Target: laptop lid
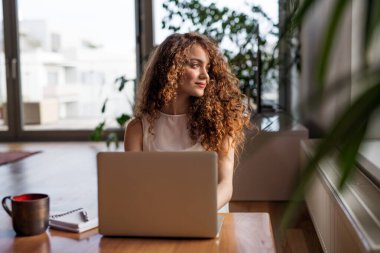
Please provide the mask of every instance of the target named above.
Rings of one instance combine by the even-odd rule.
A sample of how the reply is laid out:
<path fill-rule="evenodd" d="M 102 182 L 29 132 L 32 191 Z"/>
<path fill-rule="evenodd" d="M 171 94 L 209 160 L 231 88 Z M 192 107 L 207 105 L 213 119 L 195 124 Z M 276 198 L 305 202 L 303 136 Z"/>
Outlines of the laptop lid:
<path fill-rule="evenodd" d="M 209 238 L 214 237 L 218 234 L 216 193 L 217 183 L 217 154 L 213 152 L 101 152 L 97 154 L 98 174 L 98 192 L 99 232 L 104 235 L 115 236 L 186 237 L 204 237 Z"/>

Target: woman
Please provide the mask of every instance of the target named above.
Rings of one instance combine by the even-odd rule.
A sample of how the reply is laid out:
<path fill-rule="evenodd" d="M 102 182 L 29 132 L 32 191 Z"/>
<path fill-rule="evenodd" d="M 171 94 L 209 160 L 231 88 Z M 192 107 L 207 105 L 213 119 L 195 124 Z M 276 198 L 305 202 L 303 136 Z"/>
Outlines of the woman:
<path fill-rule="evenodd" d="M 249 118 L 245 111 L 239 86 L 239 81 L 231 72 L 228 65 L 215 43 L 205 36 L 195 33 L 172 34 L 159 46 L 154 51 L 146 65 L 139 89 L 134 115 L 136 117 L 126 126 L 124 144 L 126 151 L 216 151 L 218 155 L 218 172 L 217 205 L 219 209 L 226 205 L 231 198 L 233 189 L 234 156 L 244 140 L 243 126 L 248 123 Z"/>

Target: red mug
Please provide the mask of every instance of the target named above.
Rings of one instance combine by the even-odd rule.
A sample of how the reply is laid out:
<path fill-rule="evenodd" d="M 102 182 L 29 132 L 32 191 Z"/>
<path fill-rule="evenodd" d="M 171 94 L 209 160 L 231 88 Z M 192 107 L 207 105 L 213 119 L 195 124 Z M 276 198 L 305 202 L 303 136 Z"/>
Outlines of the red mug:
<path fill-rule="evenodd" d="M 2 205 L 5 211 L 11 216 L 14 230 L 19 235 L 27 236 L 39 234 L 45 232 L 48 227 L 49 223 L 49 196 L 45 194 L 35 193 L 29 194 L 24 194 L 11 197 L 11 196 L 4 197 L 2 200 Z M 11 200 L 11 210 L 7 205 L 7 200 Z"/>

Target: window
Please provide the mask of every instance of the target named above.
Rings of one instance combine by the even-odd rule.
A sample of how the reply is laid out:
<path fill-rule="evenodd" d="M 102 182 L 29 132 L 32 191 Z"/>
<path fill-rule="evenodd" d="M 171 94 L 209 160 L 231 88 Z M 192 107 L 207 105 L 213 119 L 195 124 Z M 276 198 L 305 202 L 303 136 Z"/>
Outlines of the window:
<path fill-rule="evenodd" d="M 58 85 L 58 71 L 48 71 L 47 73 L 48 77 L 47 84 L 49 86 L 53 86 Z"/>
<path fill-rule="evenodd" d="M 1 4 L 0 7 L 0 15 L 1 19 L 0 34 L 0 132 L 8 130 L 7 121 L 7 112 L 6 108 L 7 104 L 7 97 L 6 76 L 5 62 L 4 41 L 3 20 L 3 9 Z"/>
<path fill-rule="evenodd" d="M 23 122 L 23 130 L 66 130 L 70 129 L 85 130 L 92 130 L 104 117 L 107 121 L 107 127 L 118 127 L 115 117 L 122 112 L 131 113 L 132 109 L 127 100 L 134 100 L 134 86 L 128 85 L 122 94 L 118 92 L 114 82 L 117 77 L 124 75 L 131 79 L 136 78 L 135 49 L 135 30 L 134 1 L 111 0 L 107 1 L 95 0 L 18 0 L 21 86 L 22 90 L 22 104 L 24 109 Z M 104 116 L 100 113 L 103 101 L 109 97 L 108 107 Z"/>
<path fill-rule="evenodd" d="M 129 80 L 136 80 L 137 73 L 141 68 L 140 64 L 136 67 L 136 60 L 143 62 L 151 47 L 151 38 L 157 43 L 172 32 L 161 30 L 160 25 L 163 14 L 162 4 L 164 0 L 129 1 L 117 0 L 104 1 L 100 0 L 3 0 L 5 34 L 3 40 L 7 46 L 2 54 L 8 55 L 7 65 L 4 56 L 0 57 L 0 131 L 5 131 L 10 140 L 68 140 L 88 140 L 90 133 L 98 123 L 106 119 L 106 128 L 119 127 L 115 119 L 123 113 L 131 114 L 135 93 L 134 82 L 128 82 L 123 92 L 118 92 L 115 83 L 116 78 L 122 76 Z M 152 13 L 150 3 L 154 3 L 155 32 L 151 32 L 150 19 L 135 18 L 136 11 L 145 17 Z M 221 5 L 243 5 L 244 0 L 237 1 L 216 1 Z M 136 20 L 140 20 L 139 28 L 145 32 L 136 37 Z M 101 110 L 103 102 L 108 98 L 107 111 L 102 115 Z M 17 78 L 6 78 L 5 66 L 10 67 L 8 75 L 15 74 Z M 13 104 L 8 106 L 9 118 L 6 117 L 6 102 Z M 269 1 L 272 5 L 277 6 L 277 2 Z M 267 1 L 259 2 L 267 6 Z M 0 140 L 6 139 L 2 133 Z M 135 44 L 138 37 L 140 45 Z M 5 90 L 10 89 L 8 97 Z M 136 9 L 136 3 L 142 4 Z M 273 17 L 277 17 L 277 8 Z M 0 42 L 0 50 L 4 46 Z"/>
<path fill-rule="evenodd" d="M 246 0 L 238 0 L 232 1 L 222 0 L 220 1 L 204 1 L 199 3 L 207 6 L 214 2 L 219 9 L 226 7 L 239 13 L 244 13 L 250 18 L 259 20 L 260 28 L 260 34 L 261 38 L 265 38 L 267 42 L 262 51 L 268 52 L 268 55 L 271 55 L 277 42 L 277 37 L 270 32 L 277 29 L 273 25 L 278 23 L 278 1 L 265 1 L 259 0 L 247 2 Z M 261 98 L 264 104 L 268 105 L 274 109 L 277 109 L 279 104 L 278 77 L 278 69 L 272 69 L 274 70 L 268 71 L 266 75 L 262 77 L 263 81 L 262 92 Z M 164 0 L 154 0 L 154 4 L 155 44 L 159 44 L 169 35 L 174 32 L 162 27 L 162 21 L 166 14 L 163 4 L 169 2 Z M 232 71 L 245 83 L 244 87 L 249 84 L 251 92 L 247 92 L 254 96 L 257 91 L 253 84 L 256 83 L 255 77 L 252 73 L 252 69 L 256 68 L 256 62 L 248 61 L 245 62 L 245 70 L 238 66 L 234 68 L 231 64 Z M 227 36 L 226 36 L 220 45 L 221 49 L 231 51 L 232 55 L 236 54 L 241 46 L 231 42 Z M 273 23 L 267 20 L 258 14 L 253 12 L 249 7 L 253 5 L 259 5 L 265 13 L 272 19 Z M 191 21 L 185 21 L 178 32 L 182 33 L 196 30 Z M 172 21 L 171 25 L 178 24 L 182 22 L 179 16 L 174 15 L 171 19 Z M 262 56 L 262 59 L 265 60 L 266 56 Z M 222 24 L 222 20 L 218 23 Z M 257 48 L 253 51 L 257 52 Z"/>

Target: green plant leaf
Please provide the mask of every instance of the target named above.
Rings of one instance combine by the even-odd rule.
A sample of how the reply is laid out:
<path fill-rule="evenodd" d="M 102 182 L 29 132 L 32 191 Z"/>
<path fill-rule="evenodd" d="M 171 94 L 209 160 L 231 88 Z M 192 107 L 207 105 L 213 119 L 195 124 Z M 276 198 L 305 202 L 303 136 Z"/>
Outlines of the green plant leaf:
<path fill-rule="evenodd" d="M 354 166 L 361 143 L 364 137 L 367 130 L 368 122 L 367 120 L 363 120 L 362 122 L 358 122 L 357 126 L 352 130 L 351 134 L 343 143 L 340 147 L 338 155 L 340 167 L 342 173 L 339 184 L 339 189 L 342 190 L 346 182 L 354 172 L 355 168 Z"/>
<path fill-rule="evenodd" d="M 128 81 L 123 75 L 120 79 L 120 84 L 118 90 L 119 92 L 123 90 L 125 86 L 125 85 Z"/>
<path fill-rule="evenodd" d="M 115 133 L 109 133 L 106 140 L 106 145 L 108 149 L 112 143 L 115 143 L 115 147 L 118 148 L 119 145 L 118 142 L 117 134 Z"/>
<path fill-rule="evenodd" d="M 108 99 L 107 97 L 103 103 L 101 110 L 101 112 L 103 115 L 106 109 L 106 105 L 108 101 Z"/>
<path fill-rule="evenodd" d="M 336 0 L 334 7 L 331 14 L 329 15 L 329 19 L 327 27 L 327 30 L 325 34 L 321 55 L 318 66 L 317 79 L 319 81 L 318 85 L 319 89 L 319 93 L 322 94 L 325 82 L 326 72 L 328 68 L 328 61 L 330 56 L 330 52 L 332 47 L 337 30 L 339 24 L 342 18 L 343 13 L 350 1 L 344 0 Z"/>
<path fill-rule="evenodd" d="M 308 12 L 315 3 L 315 0 L 304 0 L 301 5 L 299 5 L 299 1 L 293 1 L 293 3 L 295 6 L 295 11 L 293 20 L 292 24 L 298 27 Z"/>
<path fill-rule="evenodd" d="M 301 6 L 298 0 L 296 1 L 291 1 L 293 6 L 289 16 L 287 17 L 287 21 L 285 22 L 285 26 L 283 30 L 284 31 L 280 36 L 280 40 L 282 40 L 284 36 L 292 32 L 293 32 L 295 27 L 299 27 L 301 24 L 306 15 L 316 2 L 315 0 L 303 0 Z"/>
<path fill-rule="evenodd" d="M 94 141 L 100 141 L 104 130 L 105 122 L 104 120 L 103 122 L 99 123 L 91 134 L 90 137 L 91 140 Z"/>
<path fill-rule="evenodd" d="M 127 114 L 123 114 L 115 119 L 117 120 L 117 121 L 120 126 L 123 127 L 126 121 L 128 121 L 131 117 L 131 116 Z"/>
<path fill-rule="evenodd" d="M 357 98 L 341 115 L 337 121 L 327 133 L 327 135 L 321 141 L 310 160 L 302 171 L 300 178 L 301 179 L 295 191 L 292 196 L 292 200 L 286 210 L 281 223 L 281 228 L 284 229 L 289 225 L 294 217 L 294 214 L 297 209 L 297 203 L 302 200 L 303 195 L 310 181 L 319 161 L 324 157 L 325 157 L 331 152 L 335 151 L 335 149 L 339 144 L 344 143 L 347 138 L 352 134 L 352 128 L 359 122 L 368 122 L 371 116 L 380 106 L 380 74 L 375 72 L 373 78 L 362 78 L 372 83 L 367 84 L 370 88 Z M 355 157 L 357 153 L 357 148 L 352 148 L 349 152 Z M 347 171 L 345 177 L 349 176 L 351 172 Z M 344 180 L 340 182 L 343 186 Z M 361 134 L 364 134 L 364 130 Z M 348 168 L 349 163 L 347 163 Z"/>
<path fill-rule="evenodd" d="M 113 132 L 109 133 L 106 140 L 106 145 L 108 149 L 113 142 L 115 144 L 115 148 L 118 149 L 119 147 L 119 141 L 117 133 Z"/>
<path fill-rule="evenodd" d="M 365 23 L 363 41 L 364 39 L 364 47 L 365 49 L 369 49 L 374 35 L 380 25 L 380 1 L 378 0 L 366 0 L 365 11 Z M 368 56 L 368 52 L 364 52 L 367 54 Z M 368 62 L 368 59 L 366 59 L 366 62 Z"/>

